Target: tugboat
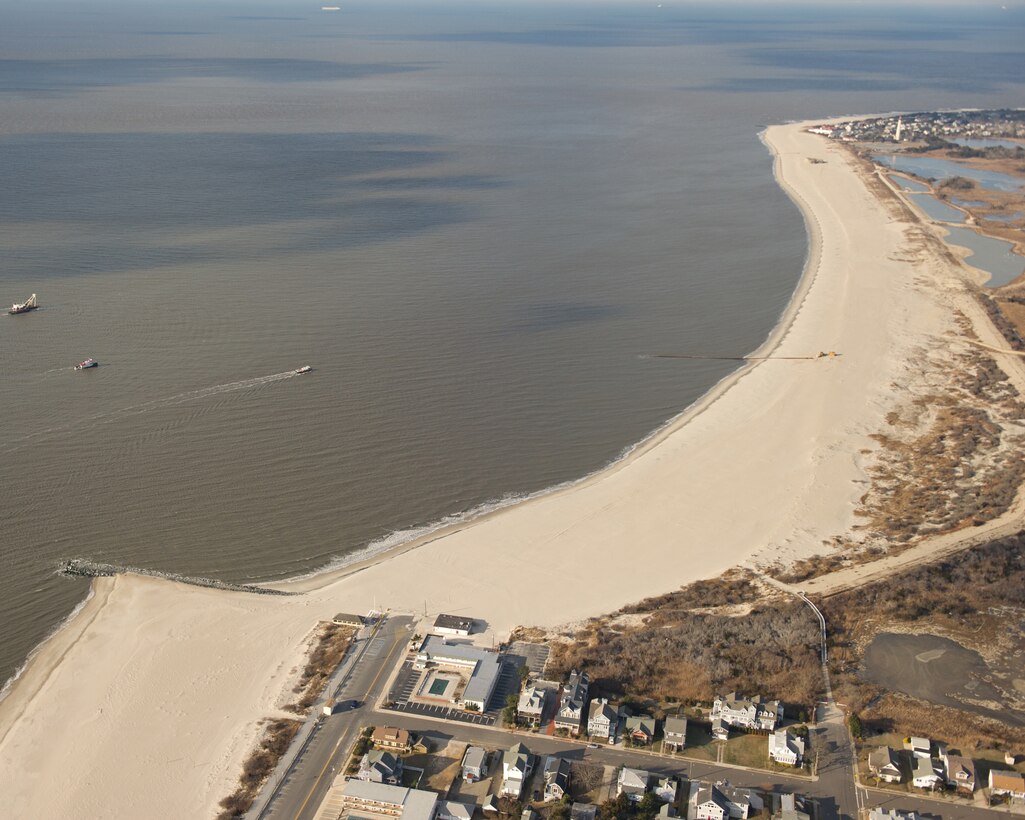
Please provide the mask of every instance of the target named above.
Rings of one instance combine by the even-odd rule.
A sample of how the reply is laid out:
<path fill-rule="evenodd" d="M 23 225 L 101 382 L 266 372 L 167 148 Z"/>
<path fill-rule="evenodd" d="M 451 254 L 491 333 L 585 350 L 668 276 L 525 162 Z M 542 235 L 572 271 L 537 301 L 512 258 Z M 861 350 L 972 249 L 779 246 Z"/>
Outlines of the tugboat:
<path fill-rule="evenodd" d="M 29 312 L 38 308 L 37 297 L 35 293 L 33 293 L 30 298 L 23 303 L 14 303 L 8 311 L 9 314 L 14 315 Z"/>
<path fill-rule="evenodd" d="M 75 370 L 81 370 L 98 367 L 98 362 L 94 359 L 90 358 L 86 360 L 81 362 L 75 366 Z"/>
<path fill-rule="evenodd" d="M 301 375 L 312 371 L 312 366 L 306 365 L 295 370 L 294 373 L 297 375 Z"/>

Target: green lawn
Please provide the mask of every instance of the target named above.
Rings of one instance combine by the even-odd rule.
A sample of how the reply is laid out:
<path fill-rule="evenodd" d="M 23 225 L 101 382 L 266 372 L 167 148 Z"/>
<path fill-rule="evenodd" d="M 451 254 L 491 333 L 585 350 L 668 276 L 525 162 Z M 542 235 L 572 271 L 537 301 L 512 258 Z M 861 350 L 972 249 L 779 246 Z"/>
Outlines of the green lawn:
<path fill-rule="evenodd" d="M 717 743 L 708 732 L 703 725 L 688 722 L 686 736 L 686 745 L 680 755 L 694 759 L 716 761 L 718 756 Z"/>
<path fill-rule="evenodd" d="M 756 768 L 767 769 L 774 766 L 768 755 L 768 741 L 766 736 L 754 734 L 738 734 L 731 737 L 727 743 L 722 758 L 723 762 L 741 766 Z"/>

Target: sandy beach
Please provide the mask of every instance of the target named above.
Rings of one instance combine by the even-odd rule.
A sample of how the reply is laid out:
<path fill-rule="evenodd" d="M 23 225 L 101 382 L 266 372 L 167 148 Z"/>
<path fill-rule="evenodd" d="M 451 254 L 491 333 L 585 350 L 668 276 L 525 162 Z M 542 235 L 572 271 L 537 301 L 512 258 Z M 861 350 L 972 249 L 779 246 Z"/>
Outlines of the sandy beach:
<path fill-rule="evenodd" d="M 956 329 L 954 309 L 964 307 L 968 274 L 955 262 L 925 272 L 908 258 L 905 222 L 881 206 L 843 150 L 798 125 L 771 127 L 764 137 L 774 154 L 777 179 L 803 211 L 811 239 L 805 274 L 784 317 L 757 355 L 787 357 L 749 363 L 623 460 L 583 482 L 433 535 L 349 568 L 281 585 L 304 594 L 285 598 L 216 591 L 134 576 L 97 580 L 93 597 L 70 624 L 42 647 L 0 706 L 0 789 L 11 817 L 201 817 L 213 815 L 218 800 L 231 792 L 263 718 L 278 713 L 315 624 L 341 610 L 444 611 L 483 618 L 500 638 L 517 625 L 555 626 L 608 611 L 740 564 L 795 560 L 824 551 L 823 543 L 850 530 L 865 481 L 861 454 L 893 405 L 915 391 L 914 351 Z M 817 358 L 819 351 L 837 351 L 838 357 Z"/>

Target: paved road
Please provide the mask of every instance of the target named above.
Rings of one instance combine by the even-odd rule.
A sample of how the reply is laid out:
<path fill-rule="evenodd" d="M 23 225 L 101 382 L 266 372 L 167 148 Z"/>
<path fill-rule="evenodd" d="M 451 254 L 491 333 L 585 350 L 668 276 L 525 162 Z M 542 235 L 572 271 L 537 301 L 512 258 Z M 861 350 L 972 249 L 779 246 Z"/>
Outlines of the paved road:
<path fill-rule="evenodd" d="M 412 621 L 411 617 L 388 617 L 374 637 L 370 639 L 359 659 L 333 695 L 339 703 L 347 699 L 360 700 L 361 707 L 324 718 L 318 729 L 263 816 L 275 820 L 308 820 L 314 817 L 318 807 L 356 738 L 361 727 L 373 723 L 390 722 L 371 714 L 373 706 L 383 693 L 389 676 L 407 647 Z"/>
<path fill-rule="evenodd" d="M 276 820 L 312 820 L 363 725 L 393 725 L 431 737 L 437 749 L 452 739 L 493 748 L 507 748 L 521 741 L 535 754 L 559 756 L 613 767 L 625 765 L 687 780 L 729 780 L 734 785 L 778 792 L 792 791 L 814 797 L 820 809 L 816 820 L 857 820 L 864 809 L 879 805 L 952 820 L 994 820 L 990 810 L 854 786 L 853 751 L 841 711 L 832 701 L 819 705 L 813 748 L 819 757 L 816 780 L 775 772 L 765 772 L 691 760 L 653 755 L 642 751 L 602 746 L 592 749 L 582 742 L 532 733 L 516 733 L 492 726 L 464 723 L 460 725 L 431 719 L 415 713 L 375 709 L 405 651 L 412 621 L 409 617 L 387 618 L 335 693 L 336 700 L 355 699 L 363 703 L 359 708 L 324 719 L 264 817 Z"/>

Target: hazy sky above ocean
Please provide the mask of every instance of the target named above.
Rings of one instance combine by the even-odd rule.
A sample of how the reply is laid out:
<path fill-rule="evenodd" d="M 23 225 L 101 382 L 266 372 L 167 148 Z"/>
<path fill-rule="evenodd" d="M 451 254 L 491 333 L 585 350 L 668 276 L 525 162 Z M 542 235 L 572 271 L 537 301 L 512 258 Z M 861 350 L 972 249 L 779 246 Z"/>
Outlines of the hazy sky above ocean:
<path fill-rule="evenodd" d="M 776 186 L 758 132 L 769 122 L 876 111 L 1025 105 L 1025 14 L 1021 3 L 878 6 L 656 3 L 340 3 L 340 12 L 322 12 L 319 2 L 111 3 L 92 1 L 0 2 L 0 297 L 9 304 L 37 291 L 44 309 L 23 317 L 0 317 L 0 624 L 0 678 L 9 674 L 85 593 L 85 584 L 54 576 L 58 561 L 73 556 L 247 581 L 311 571 L 368 544 L 391 542 L 447 516 L 510 495 L 533 492 L 599 468 L 692 402 L 729 371 L 732 363 L 646 359 L 656 352 L 749 352 L 767 335 L 797 281 L 806 247 L 800 216 Z M 89 356 L 102 362 L 94 372 L 74 373 L 70 366 Z M 309 377 L 287 377 L 301 363 L 316 368 Z"/>

